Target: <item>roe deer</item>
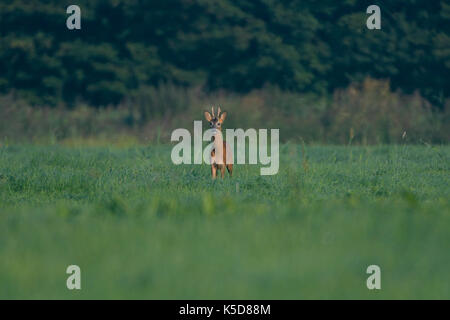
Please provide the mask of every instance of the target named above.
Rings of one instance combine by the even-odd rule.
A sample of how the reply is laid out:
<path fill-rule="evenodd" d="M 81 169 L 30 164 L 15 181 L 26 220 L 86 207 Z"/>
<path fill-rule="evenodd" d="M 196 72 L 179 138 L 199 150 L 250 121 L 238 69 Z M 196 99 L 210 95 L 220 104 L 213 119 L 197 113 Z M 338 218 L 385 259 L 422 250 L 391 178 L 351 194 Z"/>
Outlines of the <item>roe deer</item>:
<path fill-rule="evenodd" d="M 217 116 L 215 116 L 214 111 L 214 107 L 211 108 L 212 114 L 207 111 L 204 112 L 205 118 L 209 123 L 211 128 L 215 131 L 214 135 L 211 141 L 214 143 L 211 152 L 211 170 L 212 178 L 215 179 L 217 175 L 217 170 L 219 169 L 221 173 L 221 177 L 224 178 L 225 170 L 226 166 L 231 178 L 233 169 L 232 158 L 233 160 L 232 152 L 231 148 L 223 141 L 222 130 L 222 125 L 227 115 L 227 112 L 222 112 L 219 106 Z"/>

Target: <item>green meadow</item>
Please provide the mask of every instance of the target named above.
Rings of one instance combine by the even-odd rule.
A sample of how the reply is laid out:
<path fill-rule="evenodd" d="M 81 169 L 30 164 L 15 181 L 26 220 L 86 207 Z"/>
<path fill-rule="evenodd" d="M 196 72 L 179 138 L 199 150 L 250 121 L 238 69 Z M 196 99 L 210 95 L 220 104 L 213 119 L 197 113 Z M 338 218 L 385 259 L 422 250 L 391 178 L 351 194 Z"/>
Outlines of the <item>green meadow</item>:
<path fill-rule="evenodd" d="M 20 145 L 0 147 L 0 299 L 93 299 L 308 299 L 312 298 L 363 299 L 450 299 L 450 146 L 308 146 L 285 144 L 281 146 L 279 174 L 272 176 L 259 176 L 259 166 L 236 165 L 233 178 L 212 181 L 208 165 L 173 165 L 170 159 L 171 145 L 125 147 L 79 147 Z M 68 290 L 66 269 L 70 264 L 81 267 L 81 290 Z M 367 290 L 368 265 L 378 265 L 381 269 L 381 290 Z"/>

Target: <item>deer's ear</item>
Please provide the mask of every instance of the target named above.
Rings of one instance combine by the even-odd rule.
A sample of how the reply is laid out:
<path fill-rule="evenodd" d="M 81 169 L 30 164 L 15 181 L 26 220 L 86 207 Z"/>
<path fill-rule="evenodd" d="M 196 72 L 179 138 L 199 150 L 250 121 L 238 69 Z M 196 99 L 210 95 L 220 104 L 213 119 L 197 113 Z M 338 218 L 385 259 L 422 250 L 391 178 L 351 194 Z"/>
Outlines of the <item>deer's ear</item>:
<path fill-rule="evenodd" d="M 222 122 L 226 119 L 227 113 L 226 111 L 225 111 L 221 113 L 220 118 L 220 119 Z"/>
<path fill-rule="evenodd" d="M 205 118 L 207 121 L 211 121 L 212 119 L 212 117 L 210 113 L 206 111 L 204 113 Z"/>

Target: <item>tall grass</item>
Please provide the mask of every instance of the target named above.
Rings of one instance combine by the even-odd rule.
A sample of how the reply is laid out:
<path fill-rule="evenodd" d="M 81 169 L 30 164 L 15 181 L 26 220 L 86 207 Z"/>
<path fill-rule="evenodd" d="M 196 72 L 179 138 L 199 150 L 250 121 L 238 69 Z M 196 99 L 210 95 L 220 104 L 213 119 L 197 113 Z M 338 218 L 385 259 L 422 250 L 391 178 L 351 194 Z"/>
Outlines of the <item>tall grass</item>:
<path fill-rule="evenodd" d="M 0 141 L 75 141 L 81 139 L 120 140 L 124 136 L 130 137 L 131 141 L 159 143 L 169 141 L 171 130 L 181 127 L 191 129 L 193 120 L 202 120 L 204 109 L 209 109 L 211 105 L 219 105 L 230 113 L 224 125 L 228 128 L 280 128 L 280 140 L 311 143 L 348 144 L 350 140 L 354 144 L 427 143 L 448 143 L 450 139 L 450 101 L 447 101 L 443 110 L 438 110 L 417 93 L 408 95 L 400 92 L 391 92 L 389 82 L 370 79 L 366 79 L 363 83 L 352 85 L 348 88 L 336 91 L 332 96 L 317 96 L 281 91 L 277 88 L 269 87 L 246 94 L 236 94 L 223 91 L 205 92 L 199 88 L 183 88 L 163 83 L 158 88 L 149 87 L 133 92 L 118 106 L 106 106 L 102 108 L 93 108 L 81 103 L 72 109 L 62 106 L 55 108 L 30 106 L 12 95 L 0 97 Z"/>

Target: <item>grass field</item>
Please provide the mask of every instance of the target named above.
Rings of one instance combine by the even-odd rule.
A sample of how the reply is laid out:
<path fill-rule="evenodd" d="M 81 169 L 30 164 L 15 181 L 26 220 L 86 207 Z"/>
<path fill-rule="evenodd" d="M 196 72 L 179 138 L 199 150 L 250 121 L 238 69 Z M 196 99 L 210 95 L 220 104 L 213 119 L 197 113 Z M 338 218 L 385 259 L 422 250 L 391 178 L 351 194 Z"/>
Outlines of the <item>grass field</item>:
<path fill-rule="evenodd" d="M 281 147 L 279 175 L 259 176 L 259 166 L 236 166 L 233 179 L 211 181 L 209 166 L 174 166 L 170 160 L 170 146 L 133 147 L 129 148 L 38 146 L 9 146 L 0 148 L 0 298 L 83 298 L 214 299 L 230 298 L 241 299 L 368 298 L 450 298 L 450 146 L 305 147 L 286 143 Z M 72 264 L 81 266 L 82 291 L 66 289 L 66 267 Z M 368 290 L 366 268 L 373 264 L 381 266 L 381 290 Z"/>

